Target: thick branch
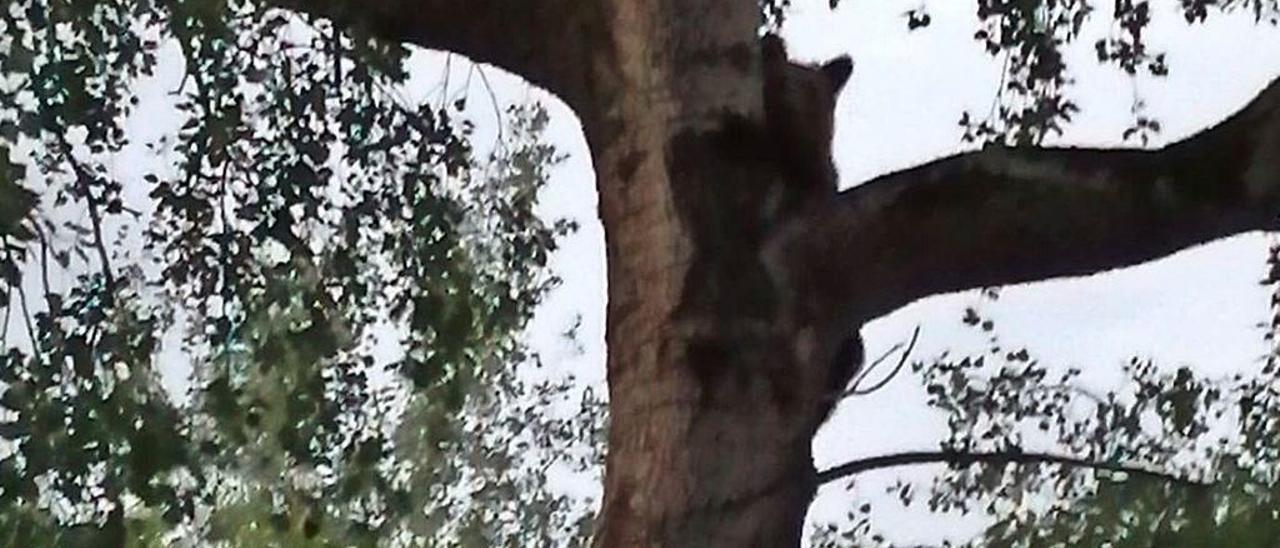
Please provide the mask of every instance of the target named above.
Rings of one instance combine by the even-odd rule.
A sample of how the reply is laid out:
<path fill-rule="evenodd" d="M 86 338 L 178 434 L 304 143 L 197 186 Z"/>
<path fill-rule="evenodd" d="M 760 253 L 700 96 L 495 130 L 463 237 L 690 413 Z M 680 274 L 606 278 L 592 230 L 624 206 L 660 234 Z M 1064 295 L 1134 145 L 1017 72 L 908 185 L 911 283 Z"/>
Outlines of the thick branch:
<path fill-rule="evenodd" d="M 427 48 L 460 53 L 475 61 L 498 66 L 556 94 L 577 109 L 588 95 L 587 82 L 590 54 L 603 28 L 596 19 L 597 3 L 568 0 L 269 0 L 276 6 L 329 18 L 340 25 L 361 28 L 384 40 L 410 43 Z"/>
<path fill-rule="evenodd" d="M 790 262 L 807 275 L 819 295 L 836 296 L 844 314 L 853 313 L 865 321 L 929 295 L 966 289 L 1089 274 L 1145 262 L 1191 246 L 1242 232 L 1273 228 L 1280 209 L 1280 79 L 1263 91 L 1247 108 L 1216 127 L 1159 150 L 1011 149 L 996 147 L 944 159 L 879 178 L 842 194 L 833 208 L 809 219 L 793 246 L 801 256 Z"/>
<path fill-rule="evenodd" d="M 974 464 L 996 465 L 1019 464 L 1055 464 L 1145 476 L 1171 482 L 1193 485 L 1206 485 L 1205 483 L 1162 472 L 1121 464 L 1095 462 L 1066 456 L 1038 453 L 1004 452 L 979 453 L 952 451 L 917 451 L 878 456 L 856 460 L 818 472 L 817 478 L 819 485 L 871 470 L 911 465 L 944 463 L 959 466 L 966 466 Z"/>

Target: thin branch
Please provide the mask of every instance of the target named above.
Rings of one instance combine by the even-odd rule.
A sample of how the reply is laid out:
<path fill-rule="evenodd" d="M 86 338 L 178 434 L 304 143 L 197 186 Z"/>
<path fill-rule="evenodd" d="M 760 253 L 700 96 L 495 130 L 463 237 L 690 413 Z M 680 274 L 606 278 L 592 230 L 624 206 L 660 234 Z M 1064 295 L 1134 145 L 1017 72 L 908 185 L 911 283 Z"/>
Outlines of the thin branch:
<path fill-rule="evenodd" d="M 503 119 L 497 98 L 492 86 L 483 69 L 477 65 L 473 64 L 480 76 L 482 82 L 485 87 L 490 98 L 494 113 L 497 130 L 497 135 L 495 143 L 495 150 L 502 146 L 504 133 L 503 123 Z"/>
<path fill-rule="evenodd" d="M 58 133 L 57 138 L 62 147 L 65 156 L 74 173 L 78 192 L 84 196 L 87 204 L 94 240 L 94 244 L 100 259 L 105 280 L 109 292 L 115 287 L 115 283 L 105 242 L 102 232 L 102 219 L 99 209 L 100 205 L 97 199 L 93 194 L 91 184 L 96 179 L 74 156 L 71 145 L 67 140 L 64 134 Z"/>
<path fill-rule="evenodd" d="M 469 94 L 471 83 L 477 68 L 479 64 L 472 62 L 468 70 L 466 78 L 463 83 L 462 88 L 449 97 L 449 103 L 454 103 L 461 99 L 465 99 Z"/>
<path fill-rule="evenodd" d="M 449 85 L 452 69 L 452 65 L 453 53 L 446 53 L 445 65 L 443 71 L 443 76 L 442 80 L 439 100 L 440 102 L 439 110 L 443 110 L 445 107 L 448 100 Z"/>
<path fill-rule="evenodd" d="M 8 336 L 14 298 L 13 287 L 9 285 L 10 292 L 6 294 L 6 298 L 4 304 L 4 312 L 2 324 L 0 324 L 0 349 L 5 349 L 9 348 L 8 343 Z M 7 247 L 8 243 L 2 238 L 0 238 L 0 246 Z"/>
<path fill-rule="evenodd" d="M 33 223 L 34 230 L 40 243 L 41 253 L 41 260 L 40 264 L 41 276 L 41 281 L 44 289 L 45 299 L 48 304 L 49 312 L 53 314 L 52 297 L 53 293 L 50 282 L 49 273 L 49 249 L 50 245 L 44 231 L 38 225 L 38 223 Z"/>
<path fill-rule="evenodd" d="M 849 388 L 842 394 L 842 398 L 846 397 L 866 395 L 874 392 L 884 387 L 901 372 L 916 344 L 920 331 L 920 326 L 917 325 L 907 346 L 893 370 L 884 378 L 873 385 L 864 389 L 859 389 L 859 385 L 865 380 L 869 373 L 894 351 L 902 346 L 901 342 L 863 370 L 853 382 Z"/>
<path fill-rule="evenodd" d="M 343 51 L 341 39 L 341 32 L 337 24 L 331 24 L 331 35 L 334 77 L 334 93 L 337 94 L 339 102 L 341 101 L 342 87 L 342 67 Z"/>
<path fill-rule="evenodd" d="M 17 292 L 22 313 L 30 343 L 33 356 L 40 356 L 36 334 L 36 331 L 32 322 L 31 315 L 25 290 L 23 287 L 21 277 L 19 281 L 11 286 Z M 7 259 L 14 265 L 18 264 L 11 249 L 6 246 L 5 249 Z"/>
<path fill-rule="evenodd" d="M 220 181 L 219 212 L 221 224 L 220 251 L 223 255 L 223 274 L 221 293 L 221 314 L 229 327 L 223 342 L 223 356 L 229 360 L 231 343 L 236 323 L 232 320 L 230 310 L 231 300 L 234 295 L 234 288 L 231 284 L 235 274 L 235 264 L 232 250 L 233 234 L 227 206 L 227 202 L 230 192 L 228 185 L 228 179 L 233 160 L 228 158 L 223 165 Z"/>
<path fill-rule="evenodd" d="M 1090 461 L 1068 456 L 1010 451 L 997 452 L 918 451 L 885 455 L 856 460 L 820 471 L 817 475 L 818 484 L 823 484 L 871 470 L 925 464 L 948 464 L 956 466 L 966 466 L 975 464 L 994 465 L 1009 465 L 1052 464 L 1137 475 L 1170 482 L 1198 486 L 1212 485 L 1212 482 L 1198 481 L 1164 472 L 1128 465 Z"/>
<path fill-rule="evenodd" d="M 993 97 L 989 110 L 987 121 L 990 122 L 996 119 L 997 110 L 1000 105 L 1008 75 L 1009 68 L 1011 63 L 1010 52 L 1005 50 L 1002 64 L 1001 73 L 996 92 Z"/>
<path fill-rule="evenodd" d="M 878 366 L 892 355 L 905 346 L 905 342 L 901 342 L 896 343 L 877 358 L 863 368 L 863 372 L 859 373 L 858 378 L 851 384 L 855 384 L 860 381 L 865 374 Z"/>
<path fill-rule="evenodd" d="M 1102 397 L 1084 388 L 1061 383 L 1057 384 L 1037 385 L 1030 388 L 1031 392 L 1050 393 L 1055 391 L 1060 392 L 1073 393 L 1084 397 L 1094 402 L 1095 405 L 1103 405 L 1106 403 Z"/>

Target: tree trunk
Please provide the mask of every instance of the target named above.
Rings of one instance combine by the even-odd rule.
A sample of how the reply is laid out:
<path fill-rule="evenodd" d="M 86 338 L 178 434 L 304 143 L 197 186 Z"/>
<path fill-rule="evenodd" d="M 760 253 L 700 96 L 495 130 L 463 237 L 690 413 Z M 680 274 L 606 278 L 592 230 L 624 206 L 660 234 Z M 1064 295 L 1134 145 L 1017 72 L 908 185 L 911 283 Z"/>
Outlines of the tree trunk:
<path fill-rule="evenodd" d="M 274 0 L 282 6 L 323 14 L 389 38 L 461 53 L 522 75 L 562 97 L 580 116 L 594 160 L 608 261 L 607 362 L 611 414 L 604 496 L 595 542 L 598 547 L 771 547 L 800 545 L 804 516 L 818 485 L 810 454 L 812 438 L 862 358 L 857 326 L 917 299 L 942 292 L 1097 272 L 1150 260 L 1186 247 L 1244 231 L 1272 228 L 1280 198 L 1280 81 L 1272 83 L 1248 108 L 1217 127 L 1159 151 L 992 149 L 948 158 L 885 176 L 835 197 L 777 213 L 797 186 L 775 159 L 779 136 L 766 135 L 757 1 L 747 0 L 375 0 Z"/>
<path fill-rule="evenodd" d="M 777 285 L 776 268 L 765 268 L 761 252 L 774 221 L 766 216 L 770 194 L 787 194 L 784 175 L 768 157 L 763 119 L 759 8 L 754 1 L 692 2 L 685 0 L 527 0 L 513 4 L 496 0 L 386 0 L 370 2 L 278 0 L 279 5 L 322 14 L 391 39 L 459 52 L 516 72 L 560 95 L 579 115 L 592 153 L 606 238 L 609 297 L 606 328 L 610 415 L 604 499 L 594 544 L 601 547 L 774 547 L 799 545 L 805 513 L 817 487 L 810 440 L 834 403 L 829 394 L 851 371 L 832 380 L 827 366 L 846 330 L 833 319 L 800 304 L 802 292 Z"/>
<path fill-rule="evenodd" d="M 593 52 L 594 109 L 579 110 L 593 154 L 600 195 L 600 213 L 606 232 L 609 298 L 606 334 L 611 415 L 603 507 L 595 543 L 601 547 L 639 546 L 770 547 L 798 545 L 805 513 L 816 487 L 809 442 L 828 408 L 822 393 L 830 382 L 809 364 L 831 350 L 818 334 L 832 331 L 775 287 L 759 256 L 767 227 L 761 215 L 763 195 L 780 180 L 779 171 L 756 154 L 762 110 L 756 7 L 750 2 L 692 3 L 675 0 L 611 0 L 603 9 L 609 40 Z"/>

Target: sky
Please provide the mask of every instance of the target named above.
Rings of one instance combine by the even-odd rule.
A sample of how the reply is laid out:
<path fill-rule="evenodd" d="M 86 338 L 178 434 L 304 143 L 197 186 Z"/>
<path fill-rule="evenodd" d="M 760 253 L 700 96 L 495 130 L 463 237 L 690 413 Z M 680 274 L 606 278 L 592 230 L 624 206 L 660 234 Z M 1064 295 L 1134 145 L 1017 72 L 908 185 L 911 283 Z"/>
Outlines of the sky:
<path fill-rule="evenodd" d="M 1251 370 L 1268 348 L 1257 325 L 1267 319 L 1270 288 L 1261 286 L 1269 237 L 1252 233 L 1194 248 L 1153 263 L 1089 277 L 1007 287 L 996 301 L 983 300 L 974 292 L 937 296 L 916 303 L 862 327 L 867 356 L 878 356 L 920 328 L 914 359 L 980 350 L 985 340 L 959 322 L 964 307 L 975 306 L 997 321 L 999 334 L 1008 345 L 1025 346 L 1055 365 L 1086 370 L 1082 382 L 1103 389 L 1119 381 L 1120 365 L 1133 356 L 1151 358 L 1166 367 L 1189 365 L 1210 376 Z M 999 65 L 971 38 L 976 26 L 974 3 L 951 0 L 877 2 L 846 0 L 832 13 L 824 0 L 798 1 L 783 31 L 793 57 L 816 62 L 849 53 L 855 63 L 854 75 L 838 101 L 833 155 L 845 187 L 965 149 L 957 123 L 963 110 L 987 112 L 999 83 Z M 1212 17 L 1208 25 L 1186 27 L 1173 0 L 1158 0 L 1148 37 L 1151 47 L 1167 51 L 1171 73 L 1166 79 L 1130 78 L 1113 67 L 1098 65 L 1091 42 L 1112 27 L 1105 1 L 1066 59 L 1076 82 L 1068 93 L 1083 109 L 1054 145 L 1118 147 L 1136 95 L 1146 101 L 1146 113 L 1160 120 L 1165 129 L 1151 147 L 1190 135 L 1236 111 L 1280 73 L 1280 30 L 1255 23 L 1245 14 Z M 569 157 L 553 171 L 552 183 L 543 193 L 540 213 L 548 218 L 570 217 L 581 227 L 563 242 L 550 265 L 564 283 L 547 298 L 525 334 L 553 373 L 570 373 L 603 394 L 604 366 L 605 260 L 590 158 L 577 120 L 564 104 L 496 68 L 482 67 L 500 106 L 534 100 L 545 102 L 552 116 L 546 137 Z M 935 448 L 946 432 L 945 423 L 925 409 L 920 384 L 905 373 L 877 393 L 844 403 L 814 440 L 818 467 L 890 451 Z M 840 518 L 854 499 L 888 500 L 878 494 L 895 477 L 927 478 L 930 467 L 866 474 L 851 496 L 841 484 L 824 487 L 810 512 L 810 521 Z M 942 534 L 963 538 L 981 524 L 974 520 L 930 518 L 934 527 L 919 528 L 921 513 L 901 510 L 875 513 L 877 525 L 902 543 L 936 544 Z M 182 74 L 162 71 L 143 93 L 144 106 L 129 124 L 138 142 L 175 130 L 182 120 L 163 102 Z M 416 52 L 411 64 L 412 79 L 400 90 L 409 101 L 438 94 L 446 65 L 454 72 L 449 82 L 463 82 L 471 63 L 439 52 Z M 475 143 L 493 142 L 499 123 L 482 80 L 472 79 L 468 107 L 476 124 Z M 127 152 L 109 167 L 130 192 L 145 196 L 139 152 Z M 173 388 L 180 388 L 185 369 L 172 338 L 162 358 Z M 564 472 L 557 480 L 565 491 L 598 496 L 599 484 Z M 920 6 L 929 11 L 933 24 L 908 34 L 903 12 Z M 577 339 L 567 340 L 562 334 L 576 325 Z M 570 413 L 576 408 L 567 404 L 551 412 Z"/>

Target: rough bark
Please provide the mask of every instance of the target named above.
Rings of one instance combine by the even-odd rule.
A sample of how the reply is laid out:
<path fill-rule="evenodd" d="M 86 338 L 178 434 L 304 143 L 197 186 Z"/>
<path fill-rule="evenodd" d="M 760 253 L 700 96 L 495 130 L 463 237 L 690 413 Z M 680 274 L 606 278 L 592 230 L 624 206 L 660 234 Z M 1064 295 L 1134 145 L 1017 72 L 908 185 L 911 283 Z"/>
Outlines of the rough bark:
<path fill-rule="evenodd" d="M 879 178 L 816 207 L 778 219 L 766 213 L 768 197 L 786 188 L 785 174 L 769 161 L 763 136 L 757 2 L 746 0 L 520 0 L 314 2 L 279 0 L 280 5 L 333 17 L 392 39 L 449 50 L 508 69 L 562 96 L 581 118 L 596 170 L 608 265 L 607 360 L 611 413 L 604 497 L 595 543 L 602 547 L 770 547 L 799 545 L 804 515 L 817 485 L 809 442 L 853 371 L 832 368 L 833 356 L 859 354 L 842 343 L 862 322 L 934 293 L 1096 272 L 1142 262 L 1213 238 L 1269 226 L 1280 200 L 1279 85 L 1273 84 L 1248 110 L 1213 130 L 1159 151 L 992 149 L 956 156 Z"/>
<path fill-rule="evenodd" d="M 615 61 L 596 77 L 611 84 L 594 98 L 601 111 L 580 112 L 596 166 L 608 261 L 609 308 L 606 331 L 611 418 L 603 507 L 595 541 L 597 546 L 781 546 L 797 544 L 806 508 L 815 488 L 809 440 L 816 426 L 817 391 L 792 346 L 804 322 L 761 297 L 774 291 L 756 257 L 763 232 L 750 213 L 725 206 L 725 202 L 746 205 L 757 198 L 751 189 L 770 185 L 770 170 L 742 157 L 741 146 L 751 147 L 752 135 L 732 123 L 762 119 L 754 5 L 618 0 L 604 3 L 612 50 L 597 52 Z"/>

